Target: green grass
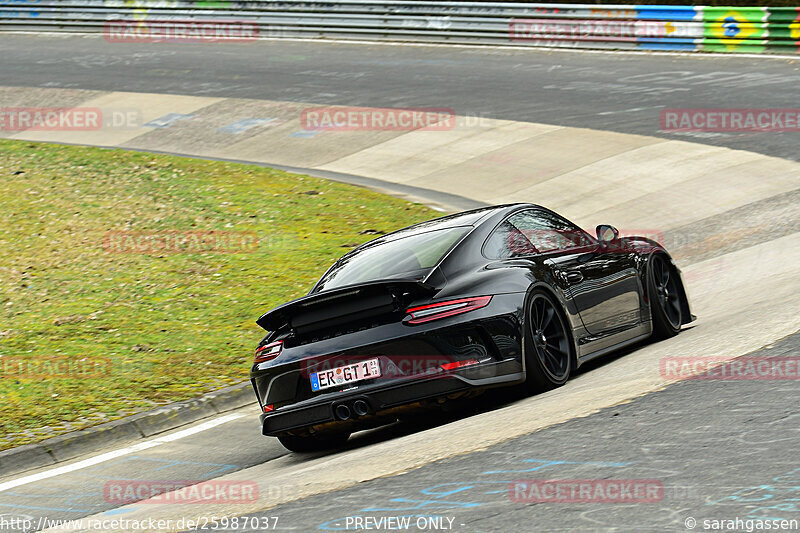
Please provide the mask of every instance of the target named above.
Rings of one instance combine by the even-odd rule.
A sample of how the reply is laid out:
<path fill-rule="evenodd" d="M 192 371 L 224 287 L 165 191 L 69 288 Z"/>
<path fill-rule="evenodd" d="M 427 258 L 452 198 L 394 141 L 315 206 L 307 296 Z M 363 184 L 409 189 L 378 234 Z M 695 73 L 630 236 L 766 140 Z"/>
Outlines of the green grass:
<path fill-rule="evenodd" d="M 37 441 L 61 432 L 78 429 L 246 380 L 254 346 L 264 333 L 253 321 L 269 308 L 306 293 L 316 279 L 337 258 L 353 246 L 385 232 L 437 216 L 431 209 L 355 187 L 255 166 L 113 150 L 0 140 L 0 372 L 0 449 Z M 191 250 L 179 253 L 118 253 L 103 246 L 108 233 L 121 231 L 132 232 L 202 231 L 255 232 L 259 245 L 240 254 Z M 109 365 L 81 375 L 72 372 L 49 374 L 55 361 L 88 364 L 105 361 Z"/>

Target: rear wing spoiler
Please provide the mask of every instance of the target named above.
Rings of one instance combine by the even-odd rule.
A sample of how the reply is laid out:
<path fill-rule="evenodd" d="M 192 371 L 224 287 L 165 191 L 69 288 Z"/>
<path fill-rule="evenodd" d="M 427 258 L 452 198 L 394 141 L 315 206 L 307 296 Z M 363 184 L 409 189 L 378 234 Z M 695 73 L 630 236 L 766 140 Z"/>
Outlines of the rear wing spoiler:
<path fill-rule="evenodd" d="M 281 329 L 291 329 L 299 332 L 335 326 L 376 315 L 400 311 L 414 299 L 424 296 L 431 296 L 438 291 L 435 286 L 419 281 L 413 280 L 394 279 L 396 280 L 382 280 L 347 286 L 312 294 L 292 301 L 271 310 L 263 315 L 256 321 L 259 326 L 268 331 L 275 331 Z"/>

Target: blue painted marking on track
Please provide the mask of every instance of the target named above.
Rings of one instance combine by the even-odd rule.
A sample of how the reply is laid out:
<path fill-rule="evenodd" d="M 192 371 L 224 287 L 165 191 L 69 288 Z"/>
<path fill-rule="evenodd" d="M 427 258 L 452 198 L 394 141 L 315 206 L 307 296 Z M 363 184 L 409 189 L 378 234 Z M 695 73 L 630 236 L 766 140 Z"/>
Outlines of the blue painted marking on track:
<path fill-rule="evenodd" d="M 514 481 L 505 480 L 481 481 L 468 480 L 456 482 L 439 483 L 420 490 L 421 494 L 433 497 L 423 500 L 400 498 L 394 498 L 386 501 L 385 507 L 363 508 L 358 513 L 410 511 L 422 509 L 439 508 L 449 509 L 456 508 L 473 508 L 483 506 L 486 502 L 449 501 L 444 498 L 473 489 L 483 489 L 499 485 L 504 488 L 497 490 L 480 491 L 484 495 L 508 494 L 510 484 Z M 607 467 L 625 467 L 634 464 L 630 462 L 574 461 L 557 461 L 537 459 L 525 459 L 522 463 L 539 463 L 531 469 L 486 471 L 480 474 L 532 472 L 542 470 L 549 467 L 563 465 L 583 465 Z M 347 517 L 330 520 L 316 527 L 321 530 L 332 531 L 339 531 L 348 529 L 345 524 Z M 396 506 L 390 507 L 389 502 L 412 504 L 404 507 Z M 421 515 L 402 515 L 412 517 Z M 459 494 L 463 498 L 465 494 Z"/>
<path fill-rule="evenodd" d="M 706 506 L 731 504 L 736 505 L 746 504 L 751 506 L 760 502 L 764 502 L 763 506 L 750 509 L 747 515 L 747 519 L 756 519 L 766 521 L 775 521 L 796 518 L 800 512 L 800 468 L 796 468 L 786 473 L 773 477 L 769 483 L 740 489 L 722 498 L 706 503 Z"/>
<path fill-rule="evenodd" d="M 591 461 L 587 462 L 563 461 L 551 461 L 536 459 L 527 459 L 523 462 L 534 463 L 541 463 L 540 465 L 529 469 L 507 470 L 487 471 L 480 473 L 483 475 L 487 474 L 510 473 L 520 473 L 537 471 L 550 466 L 561 465 L 593 465 L 598 466 L 621 467 L 628 466 L 633 463 L 623 462 L 625 463 L 609 462 L 595 462 Z"/>
<path fill-rule="evenodd" d="M 170 126 L 176 122 L 193 118 L 196 115 L 190 114 L 170 113 L 168 114 L 153 120 L 145 124 L 143 126 L 158 128 L 165 128 Z"/>
<path fill-rule="evenodd" d="M 300 130 L 289 135 L 291 137 L 305 138 L 309 138 L 313 137 L 319 133 L 322 133 L 319 131 Z"/>
<path fill-rule="evenodd" d="M 138 507 L 126 507 L 122 508 L 111 509 L 106 511 L 101 514 L 111 516 L 120 514 L 124 514 L 128 513 L 133 512 L 139 509 Z"/>
<path fill-rule="evenodd" d="M 501 484 L 505 486 L 509 485 L 512 481 L 505 480 L 501 481 L 476 481 L 454 482 L 442 483 L 428 487 L 420 491 L 423 494 L 441 497 L 447 496 L 473 488 L 477 485 L 482 485 Z M 433 489 L 452 485 L 458 487 L 452 490 L 449 490 L 438 492 Z M 495 492 L 507 492 L 504 490 L 502 491 L 492 491 Z"/>
<path fill-rule="evenodd" d="M 274 126 L 278 120 L 277 118 L 247 118 L 232 123 L 222 127 L 217 130 L 218 132 L 232 134 L 240 134 L 251 129 L 261 126 Z"/>
<path fill-rule="evenodd" d="M 459 502 L 435 499 L 431 500 L 420 500 L 401 498 L 392 498 L 389 502 L 407 503 L 416 505 L 405 507 L 370 508 L 361 509 L 361 512 L 373 512 L 396 511 L 407 511 L 425 508 L 429 506 L 448 508 L 456 507 L 463 508 L 477 507 L 483 505 L 482 503 L 472 502 Z"/>

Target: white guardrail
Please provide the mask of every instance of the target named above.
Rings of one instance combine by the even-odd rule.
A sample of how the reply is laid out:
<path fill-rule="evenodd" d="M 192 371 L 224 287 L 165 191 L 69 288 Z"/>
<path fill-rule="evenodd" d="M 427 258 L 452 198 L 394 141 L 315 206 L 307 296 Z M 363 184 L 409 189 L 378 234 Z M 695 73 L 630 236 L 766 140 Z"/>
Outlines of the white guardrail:
<path fill-rule="evenodd" d="M 800 49 L 800 8 L 555 4 L 473 2 L 325 0 L 315 1 L 296 1 L 106 0 L 0 0 L 0 31 L 63 32 L 103 33 L 107 40 L 115 42 L 155 41 L 246 40 L 261 38 L 324 38 L 584 48 L 797 53 Z"/>

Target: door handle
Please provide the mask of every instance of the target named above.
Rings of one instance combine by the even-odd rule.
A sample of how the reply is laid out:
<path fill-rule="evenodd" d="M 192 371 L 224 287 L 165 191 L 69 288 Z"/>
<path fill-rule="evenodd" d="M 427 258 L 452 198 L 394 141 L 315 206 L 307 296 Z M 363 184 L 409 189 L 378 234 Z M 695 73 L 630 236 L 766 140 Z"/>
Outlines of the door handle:
<path fill-rule="evenodd" d="M 571 271 L 566 273 L 566 280 L 570 283 L 577 283 L 581 282 L 584 278 L 583 274 L 581 272 L 577 271 Z"/>

